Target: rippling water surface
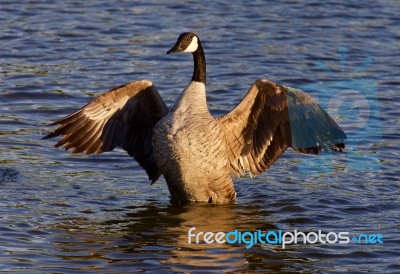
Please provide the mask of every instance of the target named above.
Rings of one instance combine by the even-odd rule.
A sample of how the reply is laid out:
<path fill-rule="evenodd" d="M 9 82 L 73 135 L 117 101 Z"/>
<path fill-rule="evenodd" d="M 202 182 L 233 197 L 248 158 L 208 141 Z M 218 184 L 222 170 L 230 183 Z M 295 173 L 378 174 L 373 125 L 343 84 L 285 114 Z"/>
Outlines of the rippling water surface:
<path fill-rule="evenodd" d="M 333 273 L 366 271 L 393 273 L 399 269 L 400 247 L 399 162 L 400 112 L 399 77 L 400 3 L 396 1 L 285 1 L 252 1 L 246 4 L 233 0 L 219 1 L 1 1 L 0 9 L 0 271 L 40 273 L 124 273 L 142 271 L 208 272 L 212 271 Z M 142 169 L 121 150 L 94 156 L 73 155 L 53 147 L 54 141 L 40 140 L 51 129 L 45 125 L 80 107 L 93 97 L 117 85 L 139 79 L 151 79 L 170 106 L 191 77 L 192 59 L 187 55 L 165 55 L 180 33 L 189 30 L 197 32 L 203 40 L 208 66 L 208 99 L 213 115 L 223 114 L 236 105 L 254 80 L 264 78 L 308 91 L 333 115 L 349 136 L 345 153 L 324 153 L 319 156 L 299 155 L 290 150 L 263 175 L 252 179 L 247 177 L 236 182 L 238 197 L 236 204 L 223 206 L 195 204 L 179 208 L 171 206 L 164 178 L 151 187 Z M 193 226 L 199 231 L 298 231 L 348 232 L 352 236 L 362 233 L 383 235 L 383 244 L 306 244 L 290 245 L 283 249 L 278 245 L 258 244 L 246 250 L 245 245 L 211 244 L 188 244 L 187 232 Z"/>

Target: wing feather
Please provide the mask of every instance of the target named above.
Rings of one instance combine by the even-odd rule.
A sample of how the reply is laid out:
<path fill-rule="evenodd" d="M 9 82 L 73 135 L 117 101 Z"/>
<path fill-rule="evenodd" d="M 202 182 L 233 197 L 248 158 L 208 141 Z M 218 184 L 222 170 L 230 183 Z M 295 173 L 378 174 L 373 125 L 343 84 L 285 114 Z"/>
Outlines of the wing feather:
<path fill-rule="evenodd" d="M 299 90 L 285 87 L 266 80 L 257 80 L 251 87 L 242 101 L 228 114 L 216 118 L 224 131 L 228 149 L 228 156 L 231 168 L 231 173 L 236 176 L 243 175 L 248 172 L 252 175 L 260 174 L 269 168 L 271 164 L 277 160 L 288 147 L 292 147 L 296 150 L 303 153 L 318 153 L 322 147 L 335 147 L 343 148 L 346 135 L 330 116 L 315 103 L 310 96 Z"/>
<path fill-rule="evenodd" d="M 82 152 L 86 154 L 99 153 L 112 150 L 118 146 L 122 148 L 140 164 L 144 168 L 152 182 L 155 182 L 161 174 L 153 158 L 152 146 L 151 143 L 154 125 L 163 117 L 168 113 L 168 109 L 155 87 L 150 81 L 144 80 L 129 83 L 115 88 L 95 98 L 89 103 L 80 109 L 69 115 L 55 122 L 50 125 L 60 125 L 57 129 L 45 136 L 44 139 L 52 138 L 61 135 L 62 139 L 55 145 L 56 147 L 63 146 L 66 150 L 71 149 L 72 154 Z"/>
<path fill-rule="evenodd" d="M 343 143 L 346 138 L 346 135 L 333 119 L 307 94 L 300 90 L 288 87 L 286 91 L 288 99 L 290 121 L 292 136 L 292 147 L 299 151 L 307 153 L 319 153 L 315 148 L 331 148 L 335 146 L 339 148 L 339 149 L 344 147 Z"/>

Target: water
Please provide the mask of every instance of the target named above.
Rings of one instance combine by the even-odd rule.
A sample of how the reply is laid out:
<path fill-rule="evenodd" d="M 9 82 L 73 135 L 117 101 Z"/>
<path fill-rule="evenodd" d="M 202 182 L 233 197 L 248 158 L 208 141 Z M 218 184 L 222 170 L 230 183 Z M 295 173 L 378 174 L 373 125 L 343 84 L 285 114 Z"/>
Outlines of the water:
<path fill-rule="evenodd" d="M 0 9 L 0 271 L 26 273 L 123 273 L 143 271 L 200 272 L 215 271 L 308 273 L 373 272 L 395 273 L 400 265 L 399 145 L 400 125 L 399 65 L 400 9 L 399 1 L 282 1 L 267 4 L 260 0 L 245 4 L 234 0 L 222 2 L 145 1 L 138 3 L 125 1 L 1 1 Z M 195 204 L 179 208 L 171 205 L 164 179 L 150 187 L 144 172 L 121 149 L 102 155 L 74 155 L 53 148 L 54 141 L 44 141 L 40 139 L 51 129 L 45 125 L 83 105 L 91 98 L 117 85 L 137 79 L 150 79 L 155 83 L 167 104 L 171 105 L 191 77 L 192 61 L 189 55 L 165 55 L 180 33 L 189 30 L 196 31 L 202 39 L 208 66 L 208 99 L 212 113 L 219 116 L 237 104 L 254 80 L 264 78 L 309 91 L 338 120 L 349 136 L 346 152 L 316 156 L 299 155 L 290 150 L 263 175 L 252 179 L 247 177 L 237 181 L 238 201 L 232 205 L 218 206 Z M 247 250 L 245 245 L 211 244 L 189 244 L 187 233 L 192 226 L 199 231 L 294 231 L 348 232 L 352 236 L 362 233 L 383 235 L 383 244 L 302 244 L 286 246 L 257 244 Z"/>

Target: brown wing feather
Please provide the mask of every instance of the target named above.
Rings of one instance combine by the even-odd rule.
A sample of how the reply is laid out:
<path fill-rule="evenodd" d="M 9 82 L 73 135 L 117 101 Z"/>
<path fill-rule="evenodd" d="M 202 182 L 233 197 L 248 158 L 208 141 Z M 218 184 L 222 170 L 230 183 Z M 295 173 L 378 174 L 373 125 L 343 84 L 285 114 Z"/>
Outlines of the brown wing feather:
<path fill-rule="evenodd" d="M 126 84 L 113 89 L 97 97 L 80 109 L 73 113 L 53 123 L 52 125 L 60 125 L 57 129 L 45 136 L 44 139 L 52 138 L 61 135 L 64 137 L 55 145 L 56 147 L 63 146 L 66 150 L 70 148 L 72 153 L 77 153 L 82 152 L 86 154 L 96 153 L 100 153 L 113 150 L 117 145 L 125 150 L 144 168 L 148 175 L 150 180 L 155 182 L 161 174 L 153 158 L 151 141 L 153 132 L 154 125 L 163 117 L 168 113 L 168 109 L 154 86 L 150 81 L 144 80 Z"/>
<path fill-rule="evenodd" d="M 225 115 L 217 118 L 224 131 L 228 149 L 228 153 L 231 169 L 231 173 L 237 176 L 244 175 L 247 171 L 251 175 L 260 174 L 269 168 L 271 164 L 277 160 L 289 146 L 300 152 L 317 154 L 323 147 L 344 148 L 343 141 L 347 136 L 328 114 L 305 93 L 299 90 L 285 87 L 266 80 L 257 80 L 252 86 L 245 97 L 232 111 Z"/>
<path fill-rule="evenodd" d="M 251 175 L 260 174 L 268 168 L 273 162 L 277 160 L 280 156 L 291 143 L 290 129 L 287 100 L 285 93 L 285 88 L 269 81 L 265 80 L 257 80 L 252 86 L 240 104 L 227 114 L 216 119 L 224 129 L 228 147 L 228 155 L 231 166 L 231 173 L 237 176 L 243 175 L 248 171 Z"/>

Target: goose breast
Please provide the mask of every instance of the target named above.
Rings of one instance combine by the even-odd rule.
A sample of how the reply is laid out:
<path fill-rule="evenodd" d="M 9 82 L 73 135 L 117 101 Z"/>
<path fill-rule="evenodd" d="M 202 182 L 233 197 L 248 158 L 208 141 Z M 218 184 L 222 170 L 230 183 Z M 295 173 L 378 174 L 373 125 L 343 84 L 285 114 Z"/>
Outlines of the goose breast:
<path fill-rule="evenodd" d="M 173 195 L 180 197 L 185 200 L 191 200 L 196 201 L 201 200 L 206 202 L 228 185 L 232 184 L 229 171 L 229 165 L 227 156 L 226 143 L 223 130 L 218 122 L 213 118 L 209 112 L 201 89 L 193 89 L 189 86 L 180 97 L 170 113 L 158 122 L 155 127 L 153 137 L 154 157 L 166 180 L 171 192 L 183 192 Z"/>

